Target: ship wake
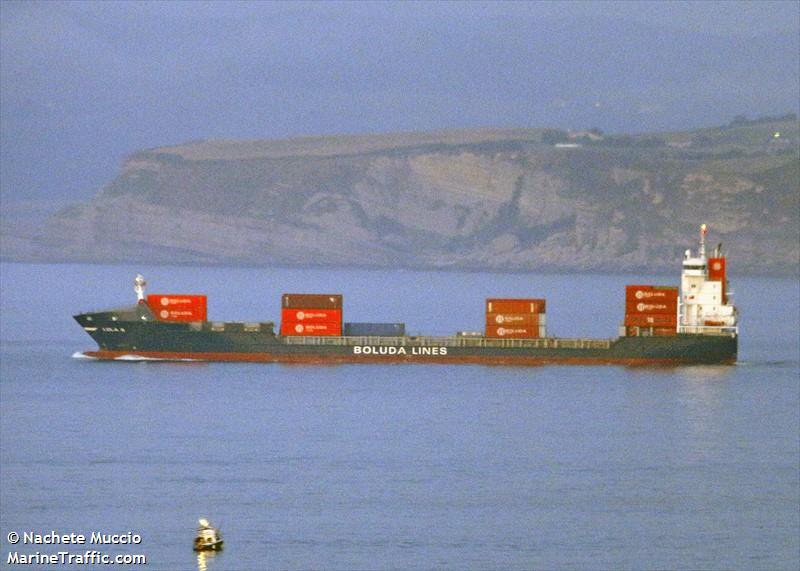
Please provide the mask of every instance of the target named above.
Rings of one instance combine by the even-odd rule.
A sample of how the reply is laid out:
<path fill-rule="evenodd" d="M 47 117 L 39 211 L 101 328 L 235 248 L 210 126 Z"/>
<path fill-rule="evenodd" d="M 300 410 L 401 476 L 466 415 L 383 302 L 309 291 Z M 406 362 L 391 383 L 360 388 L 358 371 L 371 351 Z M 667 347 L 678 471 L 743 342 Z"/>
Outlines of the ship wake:
<path fill-rule="evenodd" d="M 97 358 L 86 354 L 82 352 L 78 351 L 77 351 L 72 354 L 72 358 L 76 359 L 91 360 L 97 360 Z"/>
<path fill-rule="evenodd" d="M 88 360 L 107 360 L 133 362 L 197 362 L 202 361 L 199 359 L 188 358 L 156 357 L 146 356 L 135 354 L 127 354 L 111 356 L 89 354 L 82 352 L 75 352 L 71 357 L 75 359 Z"/>

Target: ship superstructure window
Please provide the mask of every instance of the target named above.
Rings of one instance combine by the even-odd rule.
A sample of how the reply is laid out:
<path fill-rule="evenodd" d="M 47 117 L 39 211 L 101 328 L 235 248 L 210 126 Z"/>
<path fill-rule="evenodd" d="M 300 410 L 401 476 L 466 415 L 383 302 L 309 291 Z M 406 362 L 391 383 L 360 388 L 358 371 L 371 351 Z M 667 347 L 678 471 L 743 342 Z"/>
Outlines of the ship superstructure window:
<path fill-rule="evenodd" d="M 690 270 L 705 270 L 706 266 L 704 265 L 687 265 L 683 267 L 685 268 L 683 269 Z"/>

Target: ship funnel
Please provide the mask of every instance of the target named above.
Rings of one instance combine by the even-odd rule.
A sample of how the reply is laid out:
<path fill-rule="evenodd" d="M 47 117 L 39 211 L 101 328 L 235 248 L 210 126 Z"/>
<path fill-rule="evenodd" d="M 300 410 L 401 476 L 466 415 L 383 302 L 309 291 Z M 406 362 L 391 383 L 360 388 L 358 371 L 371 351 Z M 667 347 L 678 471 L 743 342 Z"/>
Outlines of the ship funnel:
<path fill-rule="evenodd" d="M 137 300 L 141 303 L 144 302 L 144 292 L 147 284 L 144 278 L 141 274 L 137 274 L 136 278 L 134 280 L 134 290 L 137 296 Z"/>

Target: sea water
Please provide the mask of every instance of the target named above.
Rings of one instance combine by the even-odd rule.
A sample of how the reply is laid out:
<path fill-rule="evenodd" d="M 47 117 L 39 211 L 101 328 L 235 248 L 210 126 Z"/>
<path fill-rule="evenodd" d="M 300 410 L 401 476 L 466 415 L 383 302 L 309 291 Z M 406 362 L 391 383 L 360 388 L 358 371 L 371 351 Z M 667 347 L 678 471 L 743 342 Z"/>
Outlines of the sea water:
<path fill-rule="evenodd" d="M 625 283 L 677 284 L 677 276 L 556 275 L 226 268 L 116 265 L 1 265 L 0 326 L 0 567 L 7 567 L 10 555 L 97 552 L 109 555 L 145 555 L 148 564 L 126 567 L 150 570 L 371 569 L 795 569 L 800 567 L 800 371 L 798 280 L 732 277 L 742 322 L 738 365 L 631 368 L 612 366 L 501 367 L 429 365 L 354 365 L 320 366 L 217 363 L 95 362 L 70 357 L 95 345 L 70 317 L 77 312 L 131 304 L 132 278 L 142 271 L 152 293 L 206 293 L 212 320 L 277 321 L 282 292 L 344 293 L 345 320 L 405 322 L 408 334 L 444 334 L 483 328 L 484 297 L 547 297 L 548 331 L 557 336 L 615 337 L 623 313 Z M 226 543 L 223 552 L 200 557 L 191 550 L 198 517 L 220 526 Z M 44 544 L 25 541 L 25 534 L 85 534 L 85 544 Z M 137 536 L 138 543 L 90 543 L 91 533 Z M 38 568 L 81 568 L 78 564 Z"/>

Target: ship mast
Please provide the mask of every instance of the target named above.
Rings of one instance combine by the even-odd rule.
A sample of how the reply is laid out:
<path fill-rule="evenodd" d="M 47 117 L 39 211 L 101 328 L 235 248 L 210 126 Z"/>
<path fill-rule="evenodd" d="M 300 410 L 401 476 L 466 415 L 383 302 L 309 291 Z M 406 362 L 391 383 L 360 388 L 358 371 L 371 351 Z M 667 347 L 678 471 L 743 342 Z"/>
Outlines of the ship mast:
<path fill-rule="evenodd" d="M 705 260 L 706 256 L 705 245 L 705 238 L 707 234 L 707 226 L 704 222 L 700 227 L 700 243 L 699 250 L 698 254 L 701 259 Z"/>
<path fill-rule="evenodd" d="M 138 303 L 144 303 L 145 301 L 144 292 L 147 284 L 144 278 L 141 274 L 137 274 L 136 278 L 134 280 L 134 290 L 137 296 Z"/>

